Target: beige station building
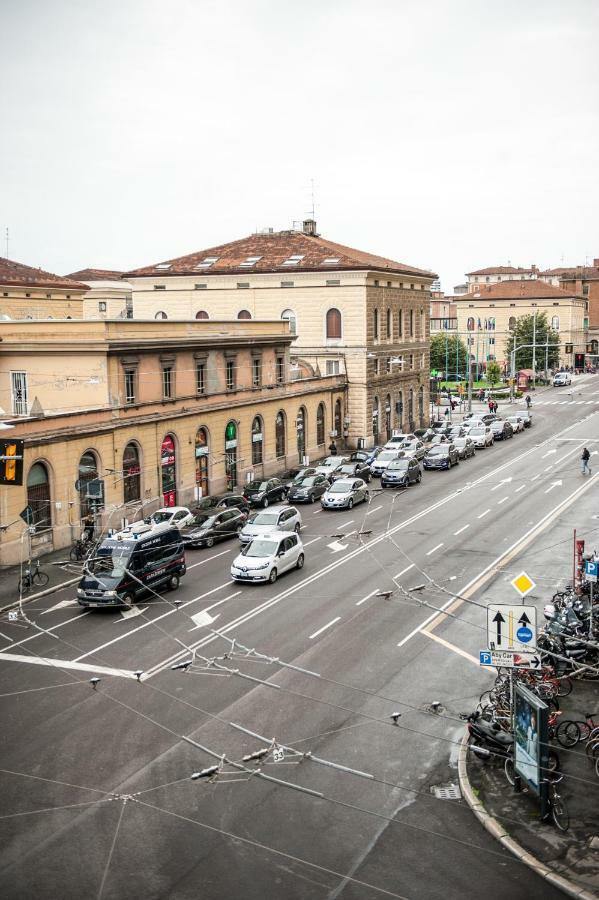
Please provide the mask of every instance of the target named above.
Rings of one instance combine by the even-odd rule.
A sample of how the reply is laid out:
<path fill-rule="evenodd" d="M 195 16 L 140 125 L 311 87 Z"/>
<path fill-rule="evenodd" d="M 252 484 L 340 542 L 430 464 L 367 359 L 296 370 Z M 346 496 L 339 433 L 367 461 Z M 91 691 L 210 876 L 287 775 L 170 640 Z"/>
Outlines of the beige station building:
<path fill-rule="evenodd" d="M 70 277 L 63 277 L 24 264 L 0 257 L 0 319 L 81 318 L 84 314 L 84 296 L 89 290 L 88 285 Z"/>
<path fill-rule="evenodd" d="M 395 428 L 409 429 L 428 423 L 429 385 L 429 323 L 430 289 L 436 274 L 345 246 L 319 236 L 313 219 L 305 221 L 302 229 L 276 232 L 272 230 L 137 269 L 124 276 L 131 287 L 134 318 L 173 320 L 285 320 L 296 337 L 291 352 L 291 374 L 314 377 L 339 374 L 347 376 L 348 402 L 342 431 L 335 436 L 353 448 L 363 438 L 368 444 L 387 439 Z"/>
<path fill-rule="evenodd" d="M 342 431 L 347 409 L 347 388 L 344 373 L 308 374 L 290 379 L 290 349 L 295 339 L 286 320 L 226 320 L 216 318 L 206 321 L 74 320 L 41 320 L 0 321 L 0 404 L 5 422 L 13 428 L 2 436 L 25 439 L 23 486 L 0 487 L 0 565 L 11 565 L 27 557 L 71 545 L 81 532 L 81 518 L 93 509 L 100 528 L 119 528 L 165 505 L 194 505 L 200 497 L 242 487 L 248 477 L 262 477 L 327 455 L 332 433 Z M 31 536 L 19 515 L 27 506 L 31 507 L 35 529 Z"/>

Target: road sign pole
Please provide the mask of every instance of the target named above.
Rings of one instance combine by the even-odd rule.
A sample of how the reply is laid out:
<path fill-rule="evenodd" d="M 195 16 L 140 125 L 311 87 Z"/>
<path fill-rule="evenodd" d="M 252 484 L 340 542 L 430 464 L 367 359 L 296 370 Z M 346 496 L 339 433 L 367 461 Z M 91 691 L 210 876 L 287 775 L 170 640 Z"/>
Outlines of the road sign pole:
<path fill-rule="evenodd" d="M 592 642 L 593 638 L 593 583 L 591 580 L 590 585 L 590 615 L 589 632 L 589 636 Z"/>

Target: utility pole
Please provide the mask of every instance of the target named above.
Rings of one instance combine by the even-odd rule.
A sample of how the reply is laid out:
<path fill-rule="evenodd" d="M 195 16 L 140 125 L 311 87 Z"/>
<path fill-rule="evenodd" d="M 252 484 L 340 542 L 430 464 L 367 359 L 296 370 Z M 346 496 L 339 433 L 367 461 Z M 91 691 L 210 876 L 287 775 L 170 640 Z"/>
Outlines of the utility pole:
<path fill-rule="evenodd" d="M 533 390 L 535 389 L 536 377 L 536 320 L 537 310 L 535 309 L 533 316 L 533 345 L 532 349 L 533 353 L 532 359 L 533 379 Z"/>
<path fill-rule="evenodd" d="M 468 380 L 467 397 L 468 413 L 472 413 L 472 400 L 473 380 L 473 376 L 472 363 L 470 359 L 470 348 L 467 344 L 467 350 L 466 355 L 468 370 Z"/>

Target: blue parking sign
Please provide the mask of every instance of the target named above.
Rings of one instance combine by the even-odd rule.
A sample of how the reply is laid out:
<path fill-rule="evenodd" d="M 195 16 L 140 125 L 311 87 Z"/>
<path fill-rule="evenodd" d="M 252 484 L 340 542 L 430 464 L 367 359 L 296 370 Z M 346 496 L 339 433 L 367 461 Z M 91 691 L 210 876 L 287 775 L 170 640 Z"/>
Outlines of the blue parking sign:
<path fill-rule="evenodd" d="M 479 653 L 479 664 L 485 666 L 492 666 L 492 654 L 488 651 L 484 651 L 480 650 Z"/>
<path fill-rule="evenodd" d="M 588 581 L 593 582 L 597 582 L 599 574 L 599 560 L 585 560 L 585 574 Z"/>

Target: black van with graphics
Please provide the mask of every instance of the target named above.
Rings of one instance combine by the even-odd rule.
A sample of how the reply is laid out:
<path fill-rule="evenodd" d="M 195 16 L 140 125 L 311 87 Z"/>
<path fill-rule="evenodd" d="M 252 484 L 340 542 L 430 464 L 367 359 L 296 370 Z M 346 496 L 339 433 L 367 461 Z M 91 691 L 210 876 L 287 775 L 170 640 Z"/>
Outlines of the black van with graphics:
<path fill-rule="evenodd" d="M 180 578 L 186 571 L 184 547 L 179 529 L 171 526 L 149 528 L 140 523 L 139 533 L 132 527 L 103 541 L 86 567 L 86 572 L 80 581 L 77 593 L 79 605 L 86 607 L 131 606 L 140 594 L 166 587 L 172 591 L 178 587 Z"/>

